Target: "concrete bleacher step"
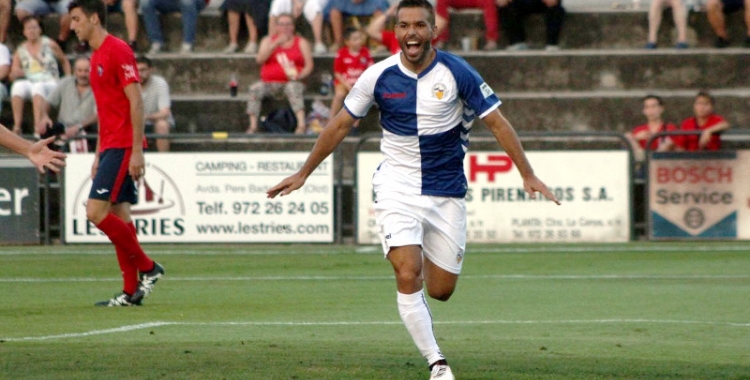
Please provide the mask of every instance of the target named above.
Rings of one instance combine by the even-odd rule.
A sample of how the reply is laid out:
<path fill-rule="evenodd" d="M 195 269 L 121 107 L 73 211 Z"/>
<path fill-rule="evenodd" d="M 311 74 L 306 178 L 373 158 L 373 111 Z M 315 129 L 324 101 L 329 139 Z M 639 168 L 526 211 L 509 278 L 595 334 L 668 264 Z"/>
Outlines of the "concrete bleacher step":
<path fill-rule="evenodd" d="M 577 8 L 568 12 L 561 37 L 560 46 L 564 49 L 612 49 L 641 48 L 645 45 L 648 29 L 647 13 L 645 9 L 635 10 L 591 10 Z M 196 52 L 220 52 L 228 43 L 226 19 L 215 10 L 203 11 L 199 18 L 197 38 L 195 48 Z M 483 15 L 479 12 L 458 12 L 452 15 L 450 26 L 451 40 L 447 47 L 458 50 L 461 37 L 468 36 L 483 37 Z M 713 47 L 715 39 L 704 12 L 691 12 L 689 20 L 689 43 L 691 47 Z M 166 40 L 166 51 L 178 51 L 181 43 L 181 20 L 179 14 L 170 14 L 162 17 L 163 30 Z M 543 48 L 545 29 L 542 15 L 533 15 L 528 18 L 527 27 L 528 42 L 532 47 Z M 670 12 L 666 10 L 659 34 L 659 45 L 665 48 L 671 48 L 676 43 L 676 33 Z M 736 12 L 727 16 L 727 22 L 734 46 L 741 47 L 745 30 L 742 12 Z M 124 20 L 121 14 L 110 14 L 108 23 L 110 32 L 121 37 L 125 35 Z M 57 36 L 59 24 L 57 15 L 49 15 L 44 20 L 44 28 L 47 35 L 53 37 Z M 18 21 L 13 16 L 9 32 L 10 41 L 14 45 L 23 38 Z M 142 21 L 139 30 L 139 46 L 144 52 L 149 47 Z M 312 37 L 310 28 L 304 21 L 300 20 L 298 30 L 308 38 Z M 507 46 L 507 38 L 501 30 L 500 47 Z M 240 34 L 240 43 L 244 43 L 245 33 Z"/>
<path fill-rule="evenodd" d="M 510 91 L 552 91 L 628 90 L 646 88 L 664 89 L 717 88 L 750 88 L 750 49 L 701 49 L 658 51 L 625 49 L 621 50 L 583 50 L 552 52 L 511 52 L 475 53 L 463 54 L 467 61 L 473 65 L 495 91 L 501 94 Z M 259 66 L 251 55 L 196 54 L 188 58 L 178 54 L 156 55 L 154 60 L 158 73 L 167 79 L 174 94 L 204 93 L 215 94 L 225 94 L 229 92 L 228 83 L 234 72 L 239 76 L 240 92 L 246 92 L 249 85 L 259 80 Z M 314 72 L 306 80 L 308 95 L 319 92 L 321 75 L 332 71 L 333 57 L 327 56 L 314 58 Z"/>
<path fill-rule="evenodd" d="M 517 129 L 525 131 L 603 131 L 626 132 L 644 121 L 641 111 L 641 99 L 645 94 L 654 93 L 664 97 L 666 109 L 666 120 L 677 123 L 692 115 L 692 103 L 697 90 L 673 90 L 639 89 L 640 90 L 553 92 L 511 92 L 499 94 L 503 104 L 500 109 Z M 181 132 L 244 132 L 249 120 L 245 114 L 246 98 L 240 97 L 232 98 L 227 95 L 193 95 L 175 95 L 172 109 Z M 750 89 L 734 90 L 717 90 L 713 92 L 717 102 L 716 110 L 735 126 L 750 126 Z M 379 132 L 377 111 L 373 109 L 360 125 L 360 133 Z M 306 96 L 307 110 L 317 96 Z M 484 129 L 480 123 L 478 130 Z"/>

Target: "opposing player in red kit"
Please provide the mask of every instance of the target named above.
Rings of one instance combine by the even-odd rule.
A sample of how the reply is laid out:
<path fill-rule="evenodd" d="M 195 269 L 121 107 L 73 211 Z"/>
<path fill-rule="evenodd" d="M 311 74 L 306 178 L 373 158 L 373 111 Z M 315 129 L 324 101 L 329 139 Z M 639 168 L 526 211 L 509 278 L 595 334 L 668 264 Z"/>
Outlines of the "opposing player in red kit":
<path fill-rule="evenodd" d="M 99 135 L 95 159 L 92 168 L 92 185 L 86 207 L 87 217 L 96 227 L 107 235 L 114 245 L 124 282 L 123 292 L 106 301 L 97 302 L 95 306 L 129 306 L 140 305 L 143 298 L 150 294 L 155 284 L 164 274 L 163 267 L 148 257 L 139 244 L 130 210 L 131 205 L 138 202 L 136 182 L 145 174 L 145 164 L 143 150 L 144 140 L 144 115 L 139 76 L 134 55 L 127 43 L 108 34 L 106 28 L 106 8 L 102 0 L 77 0 L 70 3 L 71 26 L 80 41 L 87 41 L 94 51 L 91 60 L 90 80 L 96 103 L 99 120 Z"/>

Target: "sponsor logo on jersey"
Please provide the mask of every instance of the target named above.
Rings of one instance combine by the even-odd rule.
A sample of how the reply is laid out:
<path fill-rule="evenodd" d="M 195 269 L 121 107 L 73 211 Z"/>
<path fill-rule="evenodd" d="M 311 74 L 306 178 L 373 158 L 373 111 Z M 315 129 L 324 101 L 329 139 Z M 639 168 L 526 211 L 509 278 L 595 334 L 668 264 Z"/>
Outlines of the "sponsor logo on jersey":
<path fill-rule="evenodd" d="M 486 98 L 493 94 L 494 92 L 486 82 L 483 82 L 480 86 L 480 90 L 484 97 L 485 98 Z"/>
<path fill-rule="evenodd" d="M 437 83 L 433 86 L 432 90 L 433 96 L 440 100 L 445 96 L 446 91 L 446 87 L 443 83 Z"/>

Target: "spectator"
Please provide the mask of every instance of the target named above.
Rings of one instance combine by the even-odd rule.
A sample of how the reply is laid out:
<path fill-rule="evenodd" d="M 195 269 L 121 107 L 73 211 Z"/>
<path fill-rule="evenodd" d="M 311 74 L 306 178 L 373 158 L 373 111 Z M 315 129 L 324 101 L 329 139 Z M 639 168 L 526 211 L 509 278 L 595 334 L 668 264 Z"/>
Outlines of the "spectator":
<path fill-rule="evenodd" d="M 392 55 L 400 52 L 401 48 L 393 30 L 387 30 L 386 27 L 388 20 L 396 15 L 396 9 L 399 3 L 395 3 L 386 11 L 372 18 L 366 29 L 368 37 L 384 45 L 389 50 Z"/>
<path fill-rule="evenodd" d="M 12 0 L 0 0 L 0 43 L 6 43 L 7 37 L 7 33 L 10 23 L 12 7 Z"/>
<path fill-rule="evenodd" d="M 544 13 L 546 28 L 546 50 L 551 51 L 555 51 L 559 50 L 559 39 L 565 16 L 565 10 L 562 6 L 562 0 L 496 0 L 497 5 L 501 8 L 500 12 L 502 25 L 505 27 L 509 37 L 510 43 L 508 50 L 514 51 L 519 50 L 527 50 L 528 46 L 526 42 L 526 37 L 524 23 L 527 15 L 534 13 Z"/>
<path fill-rule="evenodd" d="M 708 0 L 706 6 L 708 20 L 717 37 L 716 43 L 716 47 L 723 48 L 730 46 L 730 39 L 727 32 L 725 14 L 732 13 L 736 11 L 743 10 L 747 33 L 744 42 L 744 46 L 750 48 L 750 0 Z"/>
<path fill-rule="evenodd" d="M 221 9 L 227 12 L 228 29 L 229 39 L 229 45 L 224 49 L 224 53 L 233 53 L 237 51 L 238 47 L 238 38 L 241 16 L 244 14 L 248 32 L 248 41 L 243 51 L 244 53 L 255 54 L 257 51 L 257 46 L 258 38 L 264 36 L 268 33 L 268 19 L 270 0 L 225 0 L 221 6 Z"/>
<path fill-rule="evenodd" d="M 324 12 L 328 17 L 331 26 L 334 42 L 329 48 L 329 51 L 336 52 L 343 46 L 343 34 L 346 17 L 353 16 L 375 17 L 388 10 L 389 4 L 387 0 L 329 0 Z"/>
<path fill-rule="evenodd" d="M 2 112 L 2 106 L 5 100 L 8 96 L 8 89 L 7 85 L 9 81 L 9 76 L 11 68 L 11 56 L 9 48 L 4 44 L 0 42 L 0 115 Z"/>
<path fill-rule="evenodd" d="M 324 10 L 328 4 L 328 0 L 272 0 L 269 16 L 269 34 L 276 34 L 275 27 L 277 23 L 277 18 L 283 14 L 292 14 L 295 19 L 303 14 L 310 25 L 312 29 L 314 40 L 314 48 L 313 50 L 315 54 L 322 54 L 327 51 L 322 39 L 324 16 Z"/>
<path fill-rule="evenodd" d="M 72 0 L 18 0 L 16 4 L 16 15 L 19 21 L 23 24 L 23 20 L 33 16 L 40 17 L 52 13 L 56 13 L 60 15 L 59 24 L 59 33 L 56 41 L 62 50 L 65 50 L 65 46 L 70 33 L 70 16 L 68 12 L 68 5 Z"/>
<path fill-rule="evenodd" d="M 208 0 L 141 0 L 141 11 L 143 18 L 146 31 L 151 44 L 149 54 L 156 54 L 161 52 L 164 46 L 164 39 L 158 14 L 181 13 L 183 38 L 183 42 L 180 51 L 181 54 L 188 54 L 192 52 L 197 30 L 198 15 L 200 11 L 206 7 Z"/>
<path fill-rule="evenodd" d="M 374 63 L 368 48 L 364 46 L 366 39 L 364 33 L 357 29 L 353 28 L 347 28 L 344 33 L 344 39 L 345 47 L 339 50 L 334 60 L 334 97 L 332 101 L 331 107 L 330 120 L 342 109 L 344 99 L 351 90 L 354 84 L 364 71 Z"/>
<path fill-rule="evenodd" d="M 90 60 L 86 57 L 78 57 L 74 63 L 74 75 L 63 78 L 55 89 L 46 98 L 40 112 L 40 120 L 36 127 L 36 132 L 44 138 L 59 134 L 49 132 L 55 130 L 60 133 L 61 137 L 65 140 L 88 133 L 92 133 L 96 131 L 97 116 L 94 98 L 89 79 L 90 67 Z M 52 128 L 55 124 L 49 116 L 50 105 L 57 109 L 57 124 L 63 128 Z M 95 151 L 95 141 L 88 142 L 87 151 Z M 81 143 L 87 143 L 84 139 Z"/>
<path fill-rule="evenodd" d="M 440 28 L 436 43 L 436 48 L 442 48 L 449 39 L 449 29 L 450 17 L 449 8 L 460 9 L 481 9 L 484 14 L 485 38 L 485 43 L 484 50 L 489 51 L 497 49 L 498 34 L 498 13 L 495 5 L 494 0 L 437 0 L 435 10 L 438 16 L 444 20 Z"/>
<path fill-rule="evenodd" d="M 138 14 L 138 0 L 103 0 L 107 7 L 107 13 L 123 13 L 127 35 L 127 41 L 133 51 L 137 51 L 137 37 L 139 21 Z"/>
<path fill-rule="evenodd" d="M 696 95 L 693 105 L 694 116 L 687 119 L 682 122 L 680 131 L 701 131 L 700 135 L 677 136 L 674 141 L 679 150 L 694 151 L 703 150 L 713 151 L 721 149 L 720 133 L 730 128 L 729 123 L 721 116 L 715 113 L 714 108 L 715 102 L 713 97 L 708 92 L 702 91 Z"/>
<path fill-rule="evenodd" d="M 663 16 L 663 12 L 665 8 L 671 7 L 674 21 L 678 34 L 678 43 L 674 46 L 678 49 L 684 49 L 688 48 L 687 37 L 687 18 L 688 14 L 687 9 L 682 0 L 652 0 L 648 15 L 649 25 L 648 36 L 648 40 L 646 45 L 646 49 L 655 49 L 657 46 L 657 38 L 659 29 Z"/>
<path fill-rule="evenodd" d="M 11 103 L 14 121 L 13 132 L 20 134 L 23 116 L 24 100 L 32 99 L 34 113 L 34 125 L 38 124 L 41 110 L 46 97 L 57 85 L 59 78 L 59 65 L 62 65 L 64 75 L 70 75 L 71 71 L 70 64 L 59 45 L 47 37 L 43 35 L 39 19 L 32 16 L 22 19 L 23 34 L 27 39 L 18 46 L 14 55 L 11 68 L 10 79 L 13 83 L 11 89 Z"/>
<path fill-rule="evenodd" d="M 676 125 L 670 123 L 666 123 L 663 119 L 664 108 L 663 101 L 659 96 L 653 95 L 648 95 L 643 98 L 643 114 L 647 120 L 646 124 L 635 127 L 633 131 L 625 134 L 626 138 L 630 141 L 636 161 L 641 162 L 645 160 L 645 150 L 649 140 L 658 133 L 677 131 Z M 649 148 L 652 151 L 667 151 L 673 149 L 673 143 L 670 137 L 663 136 L 653 140 Z"/>
<path fill-rule="evenodd" d="M 155 133 L 161 135 L 168 135 L 175 126 L 175 122 L 171 112 L 171 103 L 169 86 L 166 80 L 162 76 L 154 74 L 154 69 L 151 60 L 143 55 L 136 58 L 137 66 L 140 75 L 143 100 L 146 133 Z M 169 139 L 159 138 L 156 142 L 157 151 L 161 152 L 165 152 L 169 151 Z"/>
<path fill-rule="evenodd" d="M 308 41 L 295 33 L 294 18 L 289 14 L 283 14 L 276 17 L 276 34 L 262 38 L 256 58 L 256 63 L 261 64 L 260 81 L 250 86 L 250 91 L 247 109 L 250 124 L 247 133 L 256 133 L 258 129 L 258 116 L 260 112 L 262 101 L 265 97 L 283 92 L 287 97 L 291 107 L 295 114 L 297 122 L 295 133 L 304 134 L 306 129 L 303 91 L 305 87 L 301 80 L 309 76 L 313 69 L 313 63 L 312 52 Z"/>

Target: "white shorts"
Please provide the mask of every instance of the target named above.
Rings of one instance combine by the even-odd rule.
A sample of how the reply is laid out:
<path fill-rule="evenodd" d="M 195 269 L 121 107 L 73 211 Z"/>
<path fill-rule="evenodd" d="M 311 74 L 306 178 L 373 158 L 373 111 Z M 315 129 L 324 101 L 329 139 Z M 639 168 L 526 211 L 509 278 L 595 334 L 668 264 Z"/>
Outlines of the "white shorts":
<path fill-rule="evenodd" d="M 302 12 L 307 21 L 311 23 L 313 21 L 317 14 L 322 14 L 323 10 L 327 4 L 328 0 L 306 0 Z M 275 17 L 284 14 L 293 14 L 293 0 L 273 0 L 270 5 L 269 16 Z"/>
<path fill-rule="evenodd" d="M 377 194 L 374 209 L 384 253 L 386 257 L 391 247 L 397 247 L 409 245 L 420 245 L 422 249 L 422 254 L 437 266 L 453 274 L 460 274 L 462 267 L 466 244 L 466 207 L 465 200 L 461 198 L 454 198 L 386 192 Z"/>
<path fill-rule="evenodd" d="M 30 99 L 34 96 L 40 95 L 46 99 L 49 94 L 57 87 L 58 82 L 54 80 L 50 81 L 36 82 L 32 82 L 26 79 L 20 79 L 13 82 L 11 88 L 11 96 L 13 97 L 17 96 L 26 99 Z"/>

